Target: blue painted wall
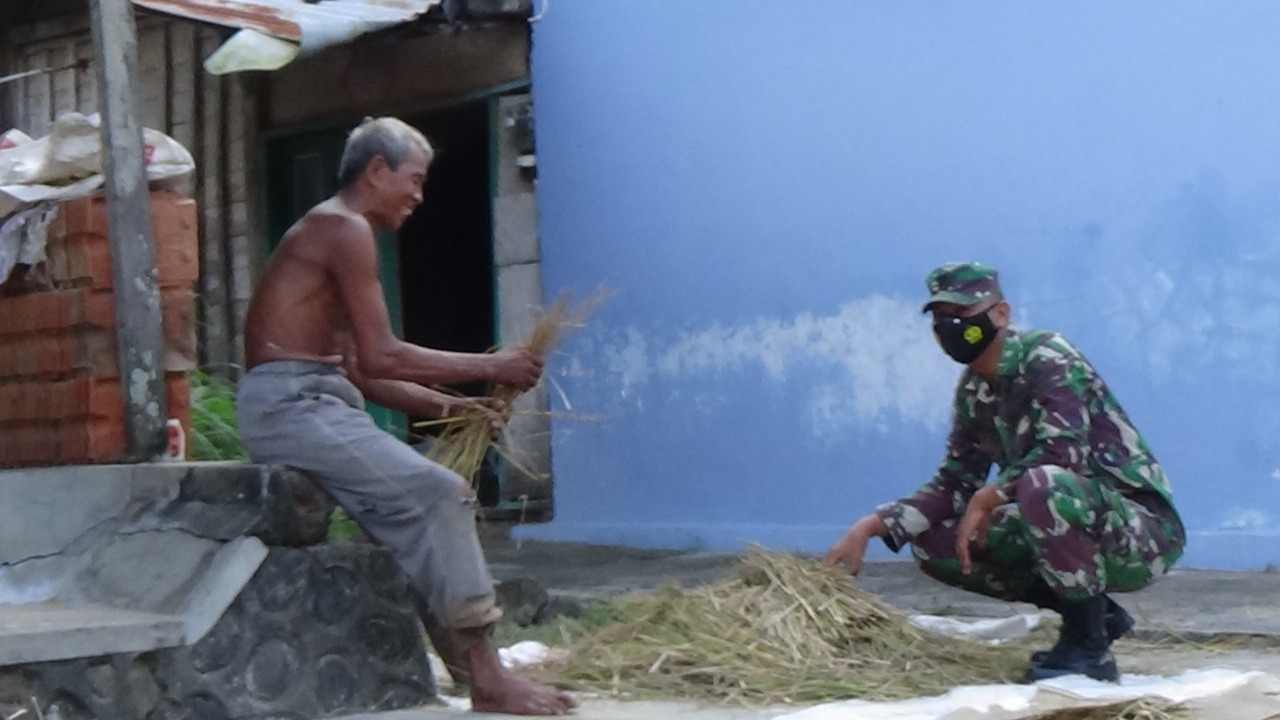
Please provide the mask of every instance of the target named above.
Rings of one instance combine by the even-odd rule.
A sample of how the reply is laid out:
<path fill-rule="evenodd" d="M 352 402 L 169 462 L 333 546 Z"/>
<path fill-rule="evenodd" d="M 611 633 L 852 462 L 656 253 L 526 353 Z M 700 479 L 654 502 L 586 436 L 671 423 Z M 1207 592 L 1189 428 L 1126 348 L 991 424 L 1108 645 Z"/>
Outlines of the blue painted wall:
<path fill-rule="evenodd" d="M 523 536 L 727 550 L 755 540 L 776 547 L 822 551 L 855 518 L 927 481 L 941 455 L 957 367 L 940 354 L 919 311 L 925 272 L 945 260 L 978 259 L 999 267 L 1019 325 L 1061 330 L 1098 366 L 1165 465 L 1193 537 L 1184 565 L 1243 569 L 1280 561 L 1280 141 L 1280 5 L 1268 0 L 1086 3 L 712 0 L 643 3 L 556 0 L 533 31 L 542 244 L 547 293 L 606 284 L 616 292 L 550 372 L 581 419 L 558 418 L 554 427 L 557 520 L 520 530 Z"/>

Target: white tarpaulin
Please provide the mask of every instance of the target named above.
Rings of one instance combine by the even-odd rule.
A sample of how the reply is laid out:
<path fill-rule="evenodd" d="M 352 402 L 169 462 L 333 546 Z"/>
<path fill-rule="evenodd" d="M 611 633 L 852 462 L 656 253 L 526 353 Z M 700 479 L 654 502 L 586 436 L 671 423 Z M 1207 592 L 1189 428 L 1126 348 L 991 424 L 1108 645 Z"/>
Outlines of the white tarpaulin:
<path fill-rule="evenodd" d="M 828 703 L 773 716 L 771 720 L 1025 720 L 1052 711 L 1074 708 L 1082 709 L 1144 699 L 1184 704 L 1196 718 L 1219 720 L 1277 720 L 1280 716 L 1280 678 L 1264 672 L 1245 672 L 1229 669 L 1198 669 L 1172 676 L 1122 675 L 1120 683 L 1098 682 L 1079 675 L 1043 681 L 1034 685 L 1012 684 L 957 687 L 944 695 L 891 702 L 851 700 Z M 498 652 L 507 667 L 540 663 L 556 652 L 537 642 L 522 642 Z M 957 635 L 990 639 L 991 624 L 959 622 L 946 628 Z M 1014 637 L 1043 618 L 1039 614 L 1011 617 L 1002 627 Z M 445 705 L 461 714 L 471 709 L 467 699 L 440 696 Z M 672 704 L 671 714 L 697 718 L 701 712 Z M 442 661 L 430 654 L 436 677 L 448 677 Z M 600 717 L 633 717 L 611 706 Z M 597 715 L 590 703 L 577 713 L 586 716 Z M 644 717 L 661 717 L 660 709 L 649 708 Z"/>
<path fill-rule="evenodd" d="M 16 263 L 34 264 L 43 258 L 46 230 L 57 202 L 92 195 L 104 185 L 100 117 L 67 112 L 56 120 L 48 136 L 33 139 L 13 130 L 0 137 L 0 282 L 5 281 Z M 194 171 L 194 162 L 190 153 L 179 143 L 161 132 L 144 129 L 145 176 L 152 189 L 172 189 Z"/>
<path fill-rule="evenodd" d="M 1280 715 L 1280 679 L 1267 673 L 1220 669 L 1188 671 L 1172 677 L 1123 675 L 1119 684 L 1100 682 L 1080 676 L 1071 676 L 1029 685 L 996 685 L 959 687 L 941 696 L 894 702 L 845 701 L 825 704 L 778 716 L 775 720 L 1015 720 L 1065 708 L 1084 708 L 1146 698 L 1182 703 L 1199 712 L 1198 717 L 1238 720 L 1266 720 Z"/>
<path fill-rule="evenodd" d="M 1000 618 L 967 620 L 958 618 L 929 615 L 914 615 L 907 619 L 915 626 L 941 634 L 992 644 L 997 644 L 1025 636 L 1051 618 L 1056 617 L 1056 613 L 1046 612 L 1040 612 Z"/>

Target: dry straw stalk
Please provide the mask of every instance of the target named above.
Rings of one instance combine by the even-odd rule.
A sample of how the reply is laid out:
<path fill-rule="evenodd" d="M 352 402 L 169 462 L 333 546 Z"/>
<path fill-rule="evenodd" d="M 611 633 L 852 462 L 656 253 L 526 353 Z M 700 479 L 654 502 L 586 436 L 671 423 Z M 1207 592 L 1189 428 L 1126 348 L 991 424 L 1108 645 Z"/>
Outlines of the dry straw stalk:
<path fill-rule="evenodd" d="M 494 446 L 510 462 L 528 475 L 537 477 L 500 444 L 494 445 L 489 412 L 476 410 L 440 420 L 420 423 L 419 426 L 440 425 L 442 430 L 428 452 L 428 458 L 453 470 L 474 485 L 489 448 Z M 584 325 L 587 318 L 603 303 L 607 296 L 603 290 L 597 290 L 582 301 L 575 304 L 567 293 L 560 295 L 546 311 L 541 313 L 530 334 L 521 345 L 543 359 L 559 348 L 571 333 Z M 521 390 L 506 385 L 494 385 L 489 392 L 490 396 L 503 401 L 509 406 L 522 394 Z"/>

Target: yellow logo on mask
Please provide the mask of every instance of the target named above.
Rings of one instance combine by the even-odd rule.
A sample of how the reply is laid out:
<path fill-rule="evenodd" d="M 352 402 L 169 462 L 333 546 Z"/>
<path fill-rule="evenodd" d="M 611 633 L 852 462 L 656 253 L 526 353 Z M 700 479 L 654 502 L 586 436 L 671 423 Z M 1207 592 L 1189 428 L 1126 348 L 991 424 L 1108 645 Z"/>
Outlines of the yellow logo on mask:
<path fill-rule="evenodd" d="M 983 333 L 982 329 L 976 326 L 971 326 L 966 328 L 963 334 L 965 341 L 972 345 L 980 342 L 983 338 Z"/>

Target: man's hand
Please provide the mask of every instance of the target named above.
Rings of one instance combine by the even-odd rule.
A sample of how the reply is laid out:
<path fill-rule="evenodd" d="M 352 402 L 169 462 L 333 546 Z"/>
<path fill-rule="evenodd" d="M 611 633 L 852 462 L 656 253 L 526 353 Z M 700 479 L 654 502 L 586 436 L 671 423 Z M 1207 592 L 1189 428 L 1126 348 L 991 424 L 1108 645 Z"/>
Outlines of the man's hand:
<path fill-rule="evenodd" d="M 985 548 L 992 511 L 1004 502 L 1000 497 L 994 485 L 986 485 L 977 491 L 970 500 L 963 516 L 957 528 L 956 543 L 956 552 L 963 574 L 968 575 L 972 570 L 970 547 L 975 544 L 980 550 Z"/>
<path fill-rule="evenodd" d="M 489 417 L 491 437 L 496 438 L 500 435 L 507 425 L 512 415 L 512 408 L 500 398 L 486 397 L 473 398 L 476 405 L 484 410 Z"/>
<path fill-rule="evenodd" d="M 868 542 L 873 537 L 882 537 L 888 533 L 888 529 L 878 515 L 872 514 L 864 517 L 854 524 L 839 541 L 830 548 L 823 561 L 824 566 L 831 568 L 843 566 L 854 576 L 859 574 Z"/>
<path fill-rule="evenodd" d="M 544 363 L 542 358 L 525 348 L 508 348 L 492 354 L 493 367 L 490 379 L 499 384 L 514 387 L 523 391 L 534 387 L 540 380 Z"/>
<path fill-rule="evenodd" d="M 469 414 L 482 414 L 488 417 L 491 431 L 491 436 L 496 439 L 505 428 L 512 415 L 511 407 L 504 401 L 498 398 L 486 397 L 450 396 L 442 394 L 440 418 L 447 418 L 457 417 Z"/>

